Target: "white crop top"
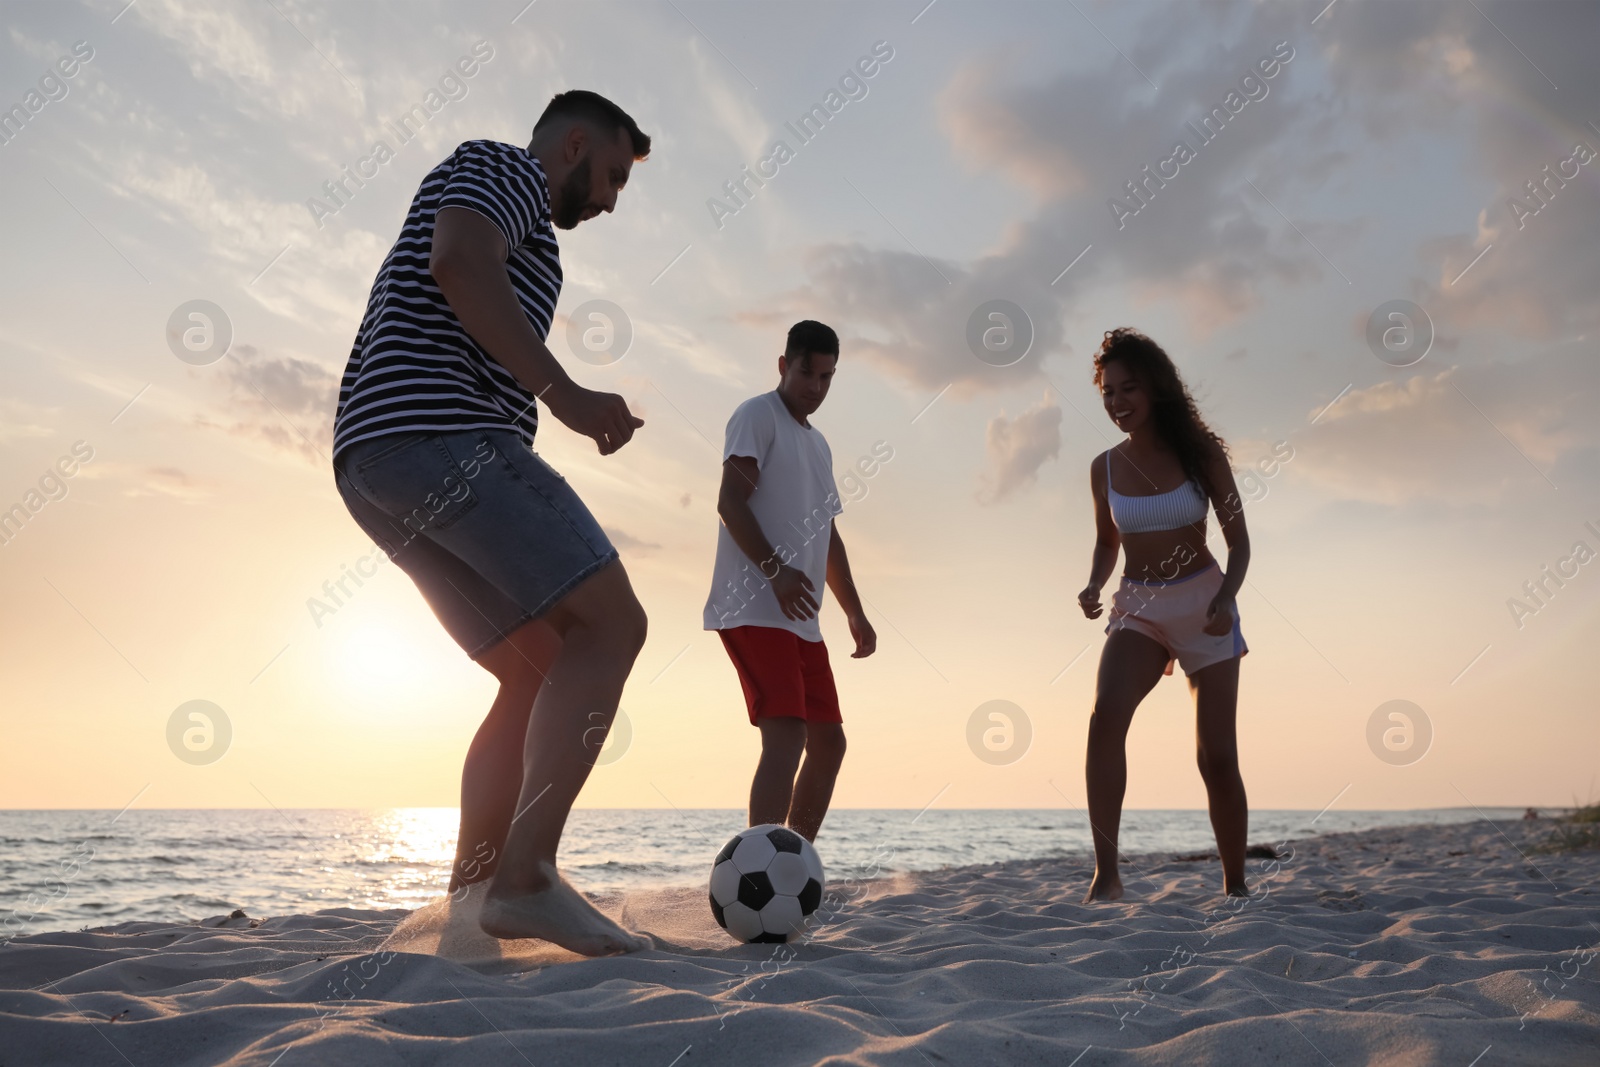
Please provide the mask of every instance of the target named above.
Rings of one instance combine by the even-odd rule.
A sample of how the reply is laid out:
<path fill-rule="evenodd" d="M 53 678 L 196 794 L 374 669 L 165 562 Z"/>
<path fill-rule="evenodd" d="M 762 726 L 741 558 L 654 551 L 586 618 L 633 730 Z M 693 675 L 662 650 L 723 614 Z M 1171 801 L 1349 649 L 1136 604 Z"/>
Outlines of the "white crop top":
<path fill-rule="evenodd" d="M 1135 533 L 1165 531 L 1204 521 L 1207 515 L 1208 501 L 1202 489 L 1192 478 L 1179 487 L 1167 492 L 1149 495 L 1129 496 L 1117 493 L 1111 486 L 1109 449 L 1106 454 L 1106 483 L 1108 502 L 1113 521 L 1121 533 Z"/>

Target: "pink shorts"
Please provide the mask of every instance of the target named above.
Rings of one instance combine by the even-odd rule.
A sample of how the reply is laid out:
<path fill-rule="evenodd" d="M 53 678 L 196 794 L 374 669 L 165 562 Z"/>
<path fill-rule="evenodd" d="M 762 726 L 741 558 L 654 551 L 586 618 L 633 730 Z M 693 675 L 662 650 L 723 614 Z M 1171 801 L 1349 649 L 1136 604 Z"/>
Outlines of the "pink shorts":
<path fill-rule="evenodd" d="M 1231 633 L 1219 636 L 1203 632 L 1209 606 L 1221 586 L 1224 576 L 1220 567 L 1213 563 L 1207 568 L 1184 577 L 1168 581 L 1144 581 L 1123 577 L 1113 596 L 1106 632 L 1124 628 L 1140 633 L 1159 643 L 1169 655 L 1164 674 L 1171 675 L 1174 658 L 1187 676 L 1211 665 L 1245 654 L 1248 650 L 1241 632 L 1237 612 Z"/>

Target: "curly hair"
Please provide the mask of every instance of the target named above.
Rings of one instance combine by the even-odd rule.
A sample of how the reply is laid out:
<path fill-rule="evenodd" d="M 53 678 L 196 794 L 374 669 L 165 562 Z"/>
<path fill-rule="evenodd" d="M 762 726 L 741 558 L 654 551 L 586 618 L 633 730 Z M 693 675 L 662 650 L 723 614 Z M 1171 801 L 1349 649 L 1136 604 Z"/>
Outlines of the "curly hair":
<path fill-rule="evenodd" d="M 1227 444 L 1204 421 L 1170 357 L 1156 342 L 1134 328 L 1122 327 L 1105 332 L 1103 340 L 1093 359 L 1093 381 L 1097 389 L 1102 388 L 1106 366 L 1120 361 L 1150 397 L 1152 422 L 1160 439 L 1176 454 L 1186 475 L 1198 482 L 1208 495 L 1213 495 L 1215 489 L 1207 472 L 1207 462 L 1219 452 L 1225 460 L 1228 455 Z"/>

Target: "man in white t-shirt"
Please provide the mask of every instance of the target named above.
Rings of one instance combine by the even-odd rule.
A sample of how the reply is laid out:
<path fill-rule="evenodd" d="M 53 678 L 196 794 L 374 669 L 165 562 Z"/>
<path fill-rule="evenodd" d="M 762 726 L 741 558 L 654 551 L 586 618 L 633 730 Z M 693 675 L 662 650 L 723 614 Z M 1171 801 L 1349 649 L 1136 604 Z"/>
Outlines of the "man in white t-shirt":
<path fill-rule="evenodd" d="M 843 510 L 832 472 L 831 451 L 821 432 L 808 421 L 827 395 L 839 356 L 838 335 L 823 323 L 806 319 L 790 329 L 784 354 L 778 357 L 778 388 L 741 403 L 727 424 L 718 512 L 721 519 L 711 592 L 704 610 L 704 628 L 718 631 L 740 678 L 751 723 L 762 731 L 762 752 L 750 793 L 749 825 L 784 824 L 813 841 L 825 817 L 845 749 L 838 698 L 818 620 L 824 582 L 830 588 L 847 616 L 857 659 L 873 653 L 877 635 L 865 616 L 834 517 Z"/>

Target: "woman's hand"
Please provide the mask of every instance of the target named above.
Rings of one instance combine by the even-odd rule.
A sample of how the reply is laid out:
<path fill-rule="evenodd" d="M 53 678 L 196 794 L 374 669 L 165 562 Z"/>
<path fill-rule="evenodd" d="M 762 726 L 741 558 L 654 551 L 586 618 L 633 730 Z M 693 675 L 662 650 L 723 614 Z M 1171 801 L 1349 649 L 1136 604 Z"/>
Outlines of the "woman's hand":
<path fill-rule="evenodd" d="M 1102 606 L 1100 602 L 1100 587 L 1091 584 L 1078 594 L 1078 602 L 1086 617 L 1090 619 L 1097 619 L 1102 613 Z"/>
<path fill-rule="evenodd" d="M 1237 615 L 1234 598 L 1217 597 L 1211 603 L 1208 609 L 1206 622 L 1202 628 L 1204 633 L 1215 636 L 1225 636 L 1232 631 Z"/>

